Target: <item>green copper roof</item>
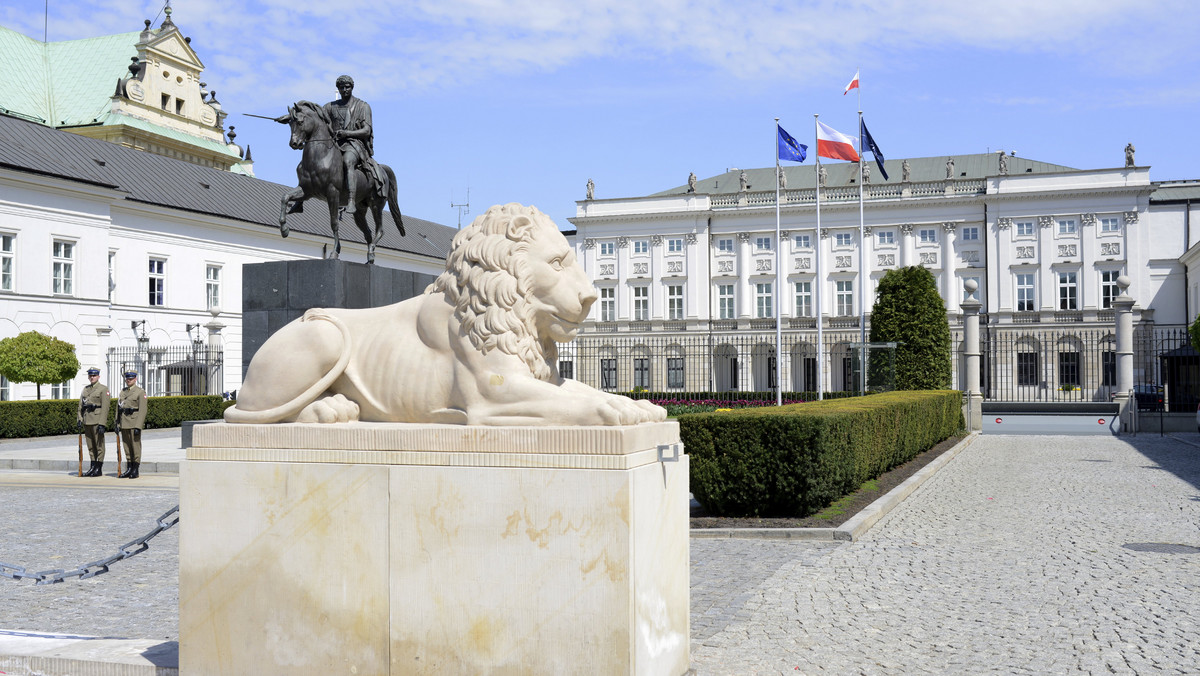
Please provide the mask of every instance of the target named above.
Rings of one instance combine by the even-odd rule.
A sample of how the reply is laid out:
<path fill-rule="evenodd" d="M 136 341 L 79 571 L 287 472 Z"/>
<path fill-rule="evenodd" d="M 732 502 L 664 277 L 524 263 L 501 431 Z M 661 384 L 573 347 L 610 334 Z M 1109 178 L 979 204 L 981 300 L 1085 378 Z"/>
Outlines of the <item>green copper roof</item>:
<path fill-rule="evenodd" d="M 91 124 L 97 121 L 107 110 L 118 80 L 128 74 L 127 68 L 137 51 L 135 47 L 141 32 L 134 32 L 70 41 L 43 43 L 6 28 L 0 27 L 0 108 L 23 117 L 33 118 L 55 127 Z"/>

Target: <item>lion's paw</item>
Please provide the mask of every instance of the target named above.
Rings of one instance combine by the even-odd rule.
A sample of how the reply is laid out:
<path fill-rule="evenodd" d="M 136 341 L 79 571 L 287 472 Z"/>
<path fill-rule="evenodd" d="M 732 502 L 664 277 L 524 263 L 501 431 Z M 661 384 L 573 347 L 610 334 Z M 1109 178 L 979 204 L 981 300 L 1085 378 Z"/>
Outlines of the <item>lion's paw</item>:
<path fill-rule="evenodd" d="M 357 421 L 359 416 L 359 408 L 358 404 L 348 399 L 343 394 L 336 394 L 331 396 L 321 398 L 313 402 L 304 408 L 296 418 L 296 422 L 336 423 Z"/>
<path fill-rule="evenodd" d="M 647 401 L 630 399 L 619 395 L 610 395 L 609 406 L 615 413 L 616 422 L 608 424 L 631 425 L 642 423 L 662 421 L 666 419 L 666 410 Z"/>

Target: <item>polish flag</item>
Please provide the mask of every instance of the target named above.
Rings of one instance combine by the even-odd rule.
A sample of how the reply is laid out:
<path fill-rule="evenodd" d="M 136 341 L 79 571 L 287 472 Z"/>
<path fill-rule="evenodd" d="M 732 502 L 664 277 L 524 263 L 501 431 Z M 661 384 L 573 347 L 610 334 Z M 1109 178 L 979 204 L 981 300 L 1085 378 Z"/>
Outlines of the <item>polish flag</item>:
<path fill-rule="evenodd" d="M 833 159 L 840 159 L 850 161 L 859 161 L 859 156 L 855 148 L 855 139 L 839 132 L 818 121 L 817 126 L 817 150 L 818 156 Z"/>
<path fill-rule="evenodd" d="M 859 88 L 859 71 L 856 71 L 855 75 L 851 81 L 846 87 L 844 91 L 844 95 L 848 94 L 850 90 Z"/>

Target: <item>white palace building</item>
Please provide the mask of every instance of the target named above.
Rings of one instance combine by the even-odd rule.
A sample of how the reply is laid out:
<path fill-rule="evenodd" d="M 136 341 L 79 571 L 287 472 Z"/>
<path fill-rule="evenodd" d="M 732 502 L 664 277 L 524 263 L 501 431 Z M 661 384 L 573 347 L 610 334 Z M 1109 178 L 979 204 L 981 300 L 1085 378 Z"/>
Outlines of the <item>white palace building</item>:
<path fill-rule="evenodd" d="M 888 269 L 922 265 L 935 275 L 954 334 L 958 372 L 964 283 L 974 279 L 983 308 L 983 389 L 986 398 L 1014 400 L 1046 399 L 1108 400 L 1115 383 L 1113 299 L 1119 294 L 1117 278 L 1129 277 L 1136 334 L 1145 346 L 1136 361 L 1135 382 L 1155 387 L 1175 383 L 1178 403 L 1187 387 L 1194 397 L 1200 374 L 1173 375 L 1177 363 L 1162 361 L 1169 349 L 1192 354 L 1177 332 L 1200 312 L 1200 245 L 1200 181 L 1152 182 L 1150 167 L 1134 165 L 1084 170 L 996 153 L 887 161 L 890 181 L 867 177 L 861 234 L 857 163 L 824 164 L 824 186 L 818 192 L 815 166 L 786 166 L 780 194 L 781 236 L 776 240 L 776 168 L 729 172 L 647 196 L 578 201 L 574 247 L 601 294 L 574 352 L 566 351 L 565 367 L 582 380 L 617 391 L 765 391 L 774 389 L 775 313 L 781 311 L 784 358 L 779 367 L 784 391 L 816 391 L 816 327 L 821 321 L 826 349 L 823 391 L 851 389 L 853 346 L 861 341 L 860 314 L 869 325 L 875 287 Z M 777 284 L 777 248 L 782 261 L 783 285 Z M 860 285 L 865 285 L 866 308 L 860 307 Z"/>

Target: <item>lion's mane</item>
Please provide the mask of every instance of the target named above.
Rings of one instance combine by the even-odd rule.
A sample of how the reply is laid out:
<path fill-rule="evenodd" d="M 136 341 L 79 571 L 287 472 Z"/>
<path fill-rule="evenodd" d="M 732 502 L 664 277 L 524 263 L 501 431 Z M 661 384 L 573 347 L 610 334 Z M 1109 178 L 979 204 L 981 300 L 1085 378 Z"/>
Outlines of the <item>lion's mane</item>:
<path fill-rule="evenodd" d="M 549 382 L 557 378 L 557 345 L 551 338 L 537 335 L 534 323 L 534 309 L 529 300 L 530 295 L 527 265 L 524 254 L 546 229 L 558 230 L 550 218 L 535 208 L 511 203 L 492 207 L 454 237 L 444 270 L 427 292 L 443 292 L 455 307 L 455 315 L 473 346 L 484 353 L 497 349 L 520 358 L 536 378 Z"/>

